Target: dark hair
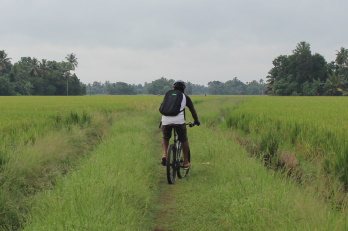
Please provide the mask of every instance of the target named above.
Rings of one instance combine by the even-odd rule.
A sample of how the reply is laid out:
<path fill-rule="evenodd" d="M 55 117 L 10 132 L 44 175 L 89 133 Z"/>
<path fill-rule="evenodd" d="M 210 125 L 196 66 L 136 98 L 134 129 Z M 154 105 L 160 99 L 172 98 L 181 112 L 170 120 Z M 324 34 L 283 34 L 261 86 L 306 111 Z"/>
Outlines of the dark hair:
<path fill-rule="evenodd" d="M 178 90 L 184 92 L 184 91 L 186 87 L 185 82 L 181 80 L 177 80 L 179 81 L 174 82 L 174 85 L 173 83 L 174 90 Z"/>

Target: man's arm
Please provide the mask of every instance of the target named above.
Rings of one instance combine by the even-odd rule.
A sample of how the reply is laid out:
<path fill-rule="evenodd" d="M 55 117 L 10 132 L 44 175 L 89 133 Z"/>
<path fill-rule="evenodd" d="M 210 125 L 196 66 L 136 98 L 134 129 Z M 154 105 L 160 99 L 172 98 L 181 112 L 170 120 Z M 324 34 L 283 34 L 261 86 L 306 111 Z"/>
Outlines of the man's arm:
<path fill-rule="evenodd" d="M 199 121 L 197 113 L 192 102 L 192 101 L 189 96 L 185 95 L 186 97 L 186 105 L 189 109 L 193 118 L 195 122 L 198 122 Z"/>

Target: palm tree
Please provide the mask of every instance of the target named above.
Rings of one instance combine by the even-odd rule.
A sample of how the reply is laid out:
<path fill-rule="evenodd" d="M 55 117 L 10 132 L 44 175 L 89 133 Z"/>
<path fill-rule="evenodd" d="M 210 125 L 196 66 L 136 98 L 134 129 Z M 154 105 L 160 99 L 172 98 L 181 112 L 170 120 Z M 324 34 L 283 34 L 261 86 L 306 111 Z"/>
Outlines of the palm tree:
<path fill-rule="evenodd" d="M 77 58 L 75 54 L 71 53 L 72 54 L 68 54 L 66 57 L 66 59 L 71 65 L 71 70 L 73 70 L 74 71 L 76 66 L 77 67 L 78 67 L 78 63 Z"/>
<path fill-rule="evenodd" d="M 4 50 L 0 50 L 0 72 L 1 72 L 6 69 L 9 64 L 10 64 L 10 59 L 12 58 L 8 58 L 7 55 Z"/>
<path fill-rule="evenodd" d="M 308 54 L 310 55 L 311 53 L 310 44 L 304 41 L 303 41 L 299 43 L 298 43 L 295 50 L 293 50 L 293 53 L 296 54 L 304 54 L 308 55 Z"/>
<path fill-rule="evenodd" d="M 41 63 L 40 64 L 40 69 L 41 75 L 42 77 L 46 77 L 46 76 L 49 72 L 49 70 L 48 63 L 46 59 L 42 59 Z"/>
<path fill-rule="evenodd" d="M 340 95 L 343 90 L 344 80 L 341 76 L 335 74 L 335 73 L 331 73 L 333 74 L 329 75 L 328 79 L 327 79 L 324 87 L 326 88 L 326 94 L 331 95 Z"/>
<path fill-rule="evenodd" d="M 30 63 L 31 67 L 30 68 L 30 74 L 32 77 L 39 76 L 39 70 L 40 62 L 35 58 L 33 58 Z"/>
<path fill-rule="evenodd" d="M 335 60 L 337 64 L 341 66 L 345 65 L 348 66 L 348 49 L 346 49 L 343 47 L 341 47 L 340 51 L 335 50 L 337 51 L 336 58 L 336 60 Z"/>
<path fill-rule="evenodd" d="M 78 66 L 77 58 L 75 54 L 71 53 L 72 54 L 68 54 L 66 57 L 66 59 L 71 66 L 71 70 L 75 71 L 74 70 L 76 69 L 74 68 Z M 71 75 L 70 76 L 70 72 L 68 72 L 67 74 L 66 72 L 67 82 L 67 96 L 68 94 L 68 80 Z"/>

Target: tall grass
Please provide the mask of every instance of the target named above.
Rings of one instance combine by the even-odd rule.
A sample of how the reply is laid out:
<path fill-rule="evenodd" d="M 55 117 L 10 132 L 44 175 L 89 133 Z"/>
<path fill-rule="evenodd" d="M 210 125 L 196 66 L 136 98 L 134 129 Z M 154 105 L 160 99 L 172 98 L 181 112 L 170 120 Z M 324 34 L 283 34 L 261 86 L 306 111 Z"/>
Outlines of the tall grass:
<path fill-rule="evenodd" d="M 204 126 L 190 130 L 190 137 L 193 160 L 193 166 L 188 178 L 178 182 L 174 187 L 178 187 L 176 198 L 169 206 L 176 211 L 165 229 L 172 230 L 346 230 L 348 226 L 348 218 L 346 211 L 340 212 L 333 209 L 317 196 L 299 187 L 294 183 L 284 180 L 281 175 L 269 171 L 261 165 L 257 159 L 249 158 L 245 150 L 238 145 L 229 131 L 215 130 L 212 136 L 210 128 Z"/>
<path fill-rule="evenodd" d="M 299 160 L 301 165 L 301 180 L 303 184 L 313 185 L 320 191 L 325 191 L 324 196 L 328 199 L 337 198 L 336 193 L 342 193 L 342 186 L 348 189 L 348 160 L 346 124 L 346 119 L 348 115 L 348 111 L 345 106 L 347 99 L 340 97 L 256 97 L 251 100 L 247 101 L 234 108 L 230 108 L 226 121 L 228 127 L 236 128 L 245 132 L 251 141 L 249 147 L 252 153 L 262 157 L 270 158 L 273 165 L 277 165 L 281 154 L 285 151 L 290 151 L 294 153 Z M 339 201 L 333 202 L 346 204 L 347 199 L 347 195 L 342 194 Z M 334 179 L 340 179 L 341 183 L 338 182 Z"/>
<path fill-rule="evenodd" d="M 31 198 L 40 191 L 48 189 L 54 185 L 57 178 L 64 175 L 77 165 L 80 158 L 86 155 L 97 144 L 101 141 L 113 122 L 117 121 L 120 113 L 140 111 L 142 106 L 160 100 L 154 97 L 146 97 L 147 103 L 143 103 L 144 97 L 114 97 L 100 96 L 98 97 L 1 97 L 0 106 L 1 111 L 0 130 L 0 215 L 0 229 L 10 230 L 18 228 L 23 223 L 30 208 Z"/>
<path fill-rule="evenodd" d="M 44 196 L 39 198 L 36 202 L 30 219 L 24 230 L 145 230 L 151 226 L 151 218 L 155 208 L 154 201 L 157 195 L 156 168 L 159 156 L 153 155 L 160 152 L 154 144 L 153 133 L 157 123 L 149 113 L 144 113 L 136 115 L 128 113 L 118 119 L 112 128 L 108 136 L 89 158 L 85 159 L 77 171 L 64 179 L 59 180 L 54 190 L 46 192 Z"/>
<path fill-rule="evenodd" d="M 285 143 L 280 131 L 285 128 L 295 135 L 288 142 L 305 151 L 302 158 L 314 159 L 308 138 L 300 145 L 299 141 L 305 138 L 303 125 L 300 118 L 296 126 L 286 123 L 284 119 L 272 121 L 272 117 L 265 113 L 256 113 L 258 119 L 255 120 L 248 108 L 248 104 L 259 97 L 199 96 L 192 97 L 203 125 L 188 130 L 193 166 L 188 177 L 172 185 L 165 184 L 165 170 L 159 163 L 161 152 L 161 134 L 157 128 L 160 116 L 157 110 L 162 97 L 154 96 L 122 97 L 72 97 L 69 102 L 63 98 L 38 98 L 49 102 L 50 112 L 42 116 L 46 130 L 39 130 L 34 134 L 35 139 L 23 144 L 24 139 L 16 139 L 17 147 L 2 166 L 1 178 L 2 186 L 9 190 L 0 190 L 0 203 L 10 196 L 10 206 L 3 206 L 1 213 L 18 222 L 14 225 L 10 222 L 2 224 L 2 229 L 47 230 L 147 230 L 156 228 L 167 230 L 347 230 L 348 225 L 346 209 L 337 210 L 320 197 L 320 193 L 308 190 L 291 181 L 287 181 L 281 173 L 267 170 L 257 159 L 249 158 L 246 149 L 238 144 L 235 139 L 235 131 L 219 125 L 239 126 L 254 139 L 262 144 L 254 148 L 264 149 L 269 154 L 277 155 L 278 151 L 291 145 Z M 272 126 L 271 132 L 260 135 L 268 125 Z M 331 162 L 325 165 L 330 172 L 335 163 Z M 235 111 L 237 116 L 239 111 L 243 116 L 233 117 Z M 88 140 L 96 141 L 90 147 Z M 187 113 L 187 120 L 191 121 L 190 113 Z M 36 118 L 28 116 L 34 124 Z M 63 167 L 58 170 L 53 163 Z M 77 159 L 68 159 L 75 154 Z M 108 131 L 106 136 L 100 131 Z M 26 193 L 20 194 L 24 188 Z M 16 202 L 17 194 L 20 199 Z M 42 102 L 40 107 L 45 108 Z"/>
<path fill-rule="evenodd" d="M 247 151 L 236 142 L 233 134 L 230 130 L 207 127 L 203 118 L 202 125 L 188 130 L 192 154 L 193 166 L 188 177 L 172 186 L 176 190 L 175 199 L 167 200 L 170 205 L 164 205 L 163 211 L 170 207 L 172 212 L 168 212 L 166 219 L 159 228 L 166 230 L 346 230 L 348 226 L 348 217 L 346 211 L 338 211 L 334 209 L 318 196 L 290 181 L 285 180 L 282 174 L 268 170 L 256 159 L 248 157 Z M 211 115 L 208 118 L 214 114 L 218 117 L 219 111 L 204 112 Z M 233 97 L 229 101 L 229 106 L 233 105 Z M 207 108 L 211 102 L 205 102 Z M 202 109 L 199 104 L 198 110 Z"/>
<path fill-rule="evenodd" d="M 92 113 L 97 112 L 105 115 L 109 112 L 132 110 L 136 110 L 132 106 L 140 98 L 127 98 L 121 97 L 115 98 L 102 96 L 100 97 L 1 97 L 0 100 L 0 161 L 0 165 L 6 163 L 13 152 L 23 145 L 29 143 L 33 144 L 40 137 L 49 131 L 57 129 L 57 123 L 64 122 L 68 125 L 77 123 L 82 124 L 88 119 L 88 112 Z M 81 121 L 73 121 L 79 119 Z"/>
<path fill-rule="evenodd" d="M 56 178 L 65 174 L 76 165 L 78 159 L 87 154 L 95 144 L 97 144 L 107 131 L 109 124 L 104 116 L 93 114 L 91 123 L 88 128 L 84 128 L 69 125 L 69 129 L 62 129 L 55 131 L 46 132 L 45 136 L 36 138 L 35 142 L 24 144 L 13 152 L 5 164 L 2 166 L 0 174 L 0 185 L 1 183 L 0 194 L 4 196 L 0 202 L 0 210 L 2 215 L 0 219 L 2 228 L 10 229 L 18 227 L 25 220 L 25 216 L 28 211 L 29 203 L 28 199 L 37 193 L 45 189 L 51 188 L 54 183 Z"/>

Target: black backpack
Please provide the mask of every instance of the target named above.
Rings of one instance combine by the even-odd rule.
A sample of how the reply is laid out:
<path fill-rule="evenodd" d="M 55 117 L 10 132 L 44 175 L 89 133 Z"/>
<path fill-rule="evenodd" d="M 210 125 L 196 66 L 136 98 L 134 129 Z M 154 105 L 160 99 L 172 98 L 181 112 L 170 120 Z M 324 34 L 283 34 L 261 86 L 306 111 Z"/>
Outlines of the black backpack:
<path fill-rule="evenodd" d="M 183 93 L 177 90 L 169 90 L 165 95 L 162 103 L 159 109 L 159 110 L 162 115 L 169 116 L 175 116 L 179 114 L 179 113 L 184 110 L 180 110 L 182 101 L 184 96 L 183 97 Z"/>

